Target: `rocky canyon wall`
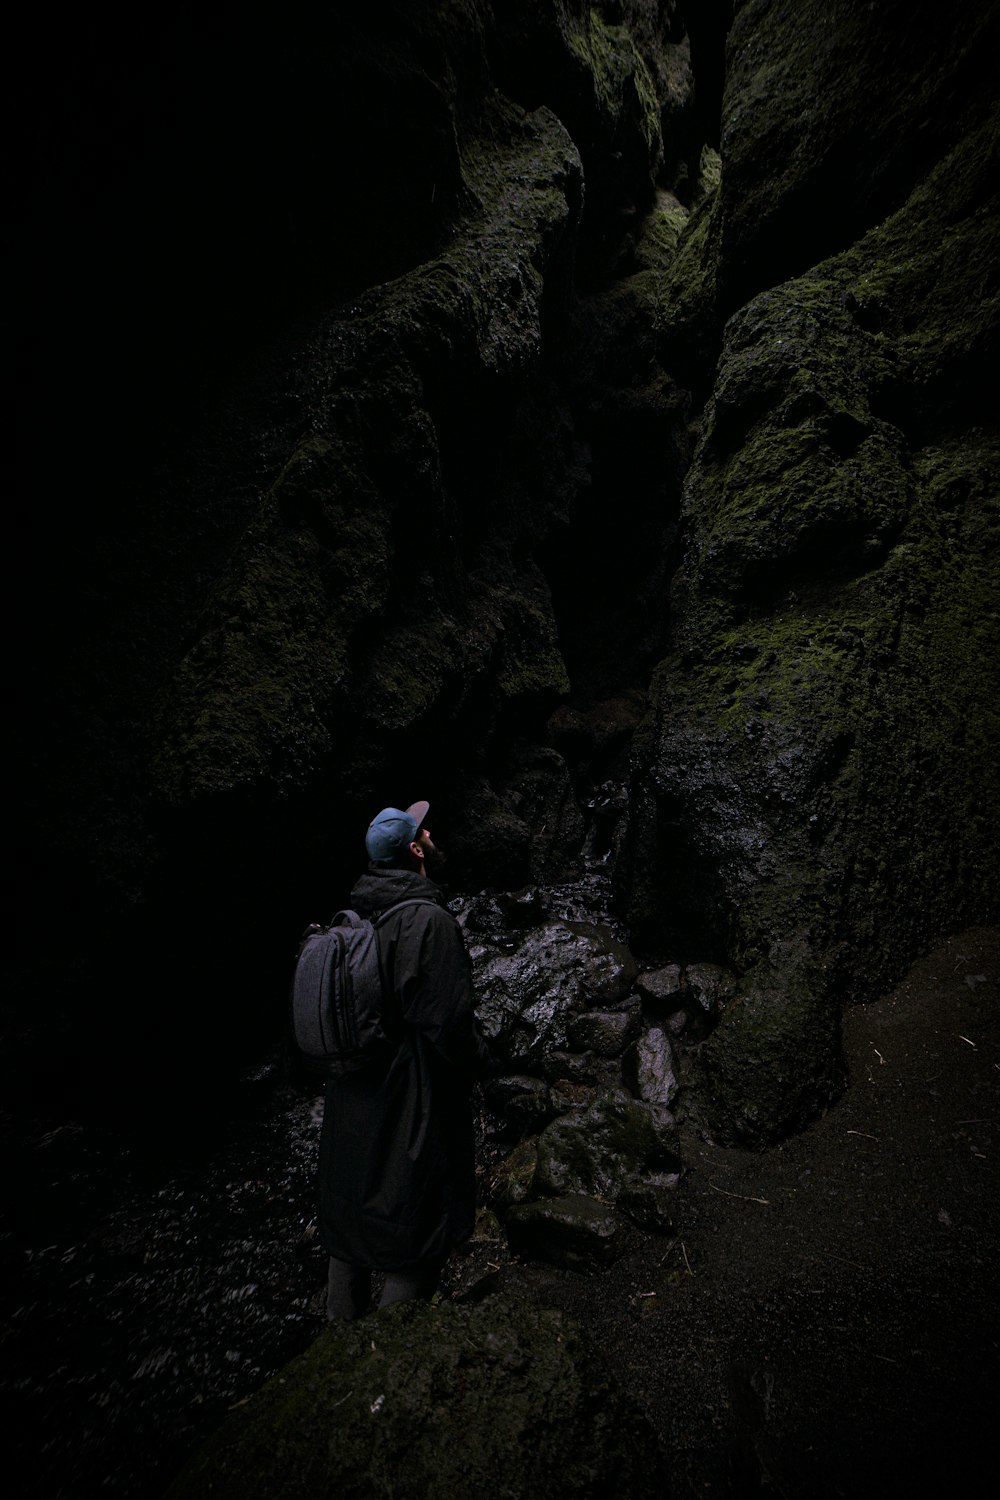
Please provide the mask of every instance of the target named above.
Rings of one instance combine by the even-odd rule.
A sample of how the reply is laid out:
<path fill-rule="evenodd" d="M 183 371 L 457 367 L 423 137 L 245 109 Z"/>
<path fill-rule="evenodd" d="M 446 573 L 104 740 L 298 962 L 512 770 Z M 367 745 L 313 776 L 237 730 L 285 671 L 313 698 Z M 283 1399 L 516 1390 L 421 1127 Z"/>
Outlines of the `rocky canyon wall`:
<path fill-rule="evenodd" d="M 743 988 L 700 1053 L 692 1103 L 718 1137 L 765 1140 L 801 1122 L 838 1088 L 837 1007 L 878 992 L 932 935 L 997 909 L 997 415 L 989 380 L 998 316 L 994 9 L 980 4 L 722 3 L 440 0 L 429 5 L 290 7 L 279 26 L 172 32 L 126 79 L 96 46 L 57 78 L 62 105 L 37 151 L 50 191 L 29 196 L 23 237 L 32 411 L 19 616 L 42 615 L 18 730 L 25 905 L 69 891 L 75 989 L 119 1025 L 134 1009 L 129 971 L 107 976 L 108 944 L 151 966 L 143 1047 L 189 1055 L 192 1018 L 215 1017 L 205 1033 L 258 1035 L 279 1012 L 289 949 L 321 892 L 333 909 L 358 865 L 361 830 L 384 801 L 429 797 L 462 885 L 509 887 L 572 873 L 597 825 L 637 947 L 656 957 L 714 957 L 740 970 Z"/>

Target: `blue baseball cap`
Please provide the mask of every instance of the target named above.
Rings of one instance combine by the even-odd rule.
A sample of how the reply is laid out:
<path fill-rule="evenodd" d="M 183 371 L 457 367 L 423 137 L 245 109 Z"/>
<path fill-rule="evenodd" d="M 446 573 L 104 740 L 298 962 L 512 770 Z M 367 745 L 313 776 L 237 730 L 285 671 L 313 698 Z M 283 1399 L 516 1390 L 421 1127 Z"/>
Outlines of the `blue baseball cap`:
<path fill-rule="evenodd" d="M 366 848 L 370 859 L 376 863 L 390 863 L 404 854 L 411 842 L 416 840 L 425 821 L 430 803 L 419 800 L 404 811 L 393 807 L 384 808 L 369 825 L 366 837 Z"/>

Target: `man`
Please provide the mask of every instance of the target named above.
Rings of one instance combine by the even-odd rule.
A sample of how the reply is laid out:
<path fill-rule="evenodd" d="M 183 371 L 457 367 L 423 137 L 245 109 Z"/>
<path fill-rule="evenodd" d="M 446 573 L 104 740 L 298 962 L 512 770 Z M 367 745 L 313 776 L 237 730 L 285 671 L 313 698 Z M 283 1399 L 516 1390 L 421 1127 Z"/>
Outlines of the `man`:
<path fill-rule="evenodd" d="M 373 920 L 398 902 L 411 901 L 377 925 L 385 1026 L 394 1045 L 386 1062 L 327 1084 L 320 1152 L 320 1235 L 329 1257 L 328 1318 L 358 1318 L 368 1309 L 373 1268 L 387 1272 L 380 1306 L 412 1298 L 431 1299 L 449 1249 L 472 1232 L 475 1207 L 474 1140 L 469 1094 L 473 1081 L 495 1070 L 474 1014 L 471 968 L 461 933 L 427 870 L 441 859 L 425 825 L 429 805 L 424 800 L 404 810 L 385 808 L 370 824 L 365 841 L 370 864 L 352 892 L 350 906 Z"/>

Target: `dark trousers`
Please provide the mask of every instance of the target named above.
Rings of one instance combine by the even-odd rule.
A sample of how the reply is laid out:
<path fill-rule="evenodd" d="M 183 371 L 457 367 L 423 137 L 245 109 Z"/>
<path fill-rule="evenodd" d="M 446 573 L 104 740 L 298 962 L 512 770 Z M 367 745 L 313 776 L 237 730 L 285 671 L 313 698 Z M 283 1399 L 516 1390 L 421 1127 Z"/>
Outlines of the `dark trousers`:
<path fill-rule="evenodd" d="M 355 1266 L 331 1257 L 329 1263 L 327 1301 L 327 1320 L 360 1318 L 368 1311 L 372 1288 L 372 1268 Z M 385 1272 L 385 1284 L 378 1304 L 379 1308 L 404 1300 L 431 1300 L 437 1288 L 444 1257 L 435 1257 L 411 1267 Z"/>

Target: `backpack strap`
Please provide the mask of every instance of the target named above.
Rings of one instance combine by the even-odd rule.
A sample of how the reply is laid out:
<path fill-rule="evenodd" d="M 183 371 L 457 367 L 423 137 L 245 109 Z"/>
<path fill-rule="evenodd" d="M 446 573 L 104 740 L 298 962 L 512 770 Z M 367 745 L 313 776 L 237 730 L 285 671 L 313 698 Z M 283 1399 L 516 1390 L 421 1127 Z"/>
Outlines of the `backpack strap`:
<path fill-rule="evenodd" d="M 373 927 L 378 929 L 390 915 L 408 906 L 427 905 L 439 907 L 440 903 L 430 897 L 413 897 L 402 899 L 371 918 Z"/>

